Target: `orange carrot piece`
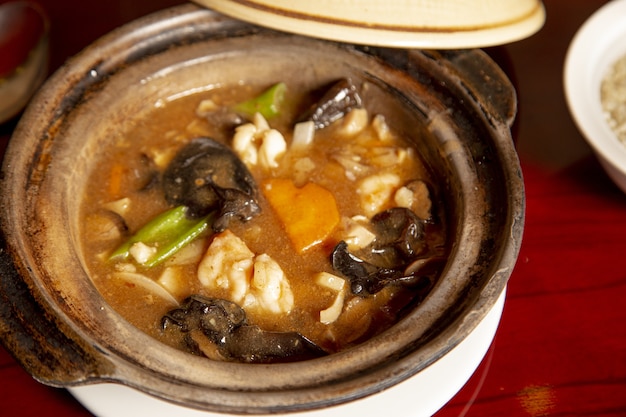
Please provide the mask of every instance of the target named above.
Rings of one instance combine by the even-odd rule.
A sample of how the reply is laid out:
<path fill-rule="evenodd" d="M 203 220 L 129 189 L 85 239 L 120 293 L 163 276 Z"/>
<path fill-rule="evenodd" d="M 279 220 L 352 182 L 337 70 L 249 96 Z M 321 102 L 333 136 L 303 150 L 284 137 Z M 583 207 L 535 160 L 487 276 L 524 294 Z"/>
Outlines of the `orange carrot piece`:
<path fill-rule="evenodd" d="M 339 223 L 340 217 L 335 199 L 330 191 L 314 183 L 308 183 L 299 189 L 290 179 L 270 179 L 263 184 L 263 191 L 270 204 L 283 224 L 288 235 L 297 252 L 302 253 L 322 242 L 328 237 Z"/>
<path fill-rule="evenodd" d="M 123 164 L 119 163 L 115 163 L 111 169 L 109 178 L 108 189 L 108 193 L 111 198 L 115 199 L 120 197 L 122 185 L 123 180 L 126 173 L 126 169 Z"/>

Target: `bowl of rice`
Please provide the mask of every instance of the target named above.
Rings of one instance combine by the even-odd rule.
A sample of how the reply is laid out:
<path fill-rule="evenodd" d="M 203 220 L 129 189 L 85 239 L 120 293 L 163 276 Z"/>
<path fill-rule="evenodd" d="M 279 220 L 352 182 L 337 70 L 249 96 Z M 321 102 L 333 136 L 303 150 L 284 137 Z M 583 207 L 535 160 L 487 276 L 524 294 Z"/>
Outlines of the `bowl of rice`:
<path fill-rule="evenodd" d="M 626 27 L 626 0 L 613 0 L 597 10 L 581 27 L 572 40 L 567 53 L 564 69 L 564 87 L 566 99 L 572 118 L 607 173 L 620 189 L 626 192 Z"/>

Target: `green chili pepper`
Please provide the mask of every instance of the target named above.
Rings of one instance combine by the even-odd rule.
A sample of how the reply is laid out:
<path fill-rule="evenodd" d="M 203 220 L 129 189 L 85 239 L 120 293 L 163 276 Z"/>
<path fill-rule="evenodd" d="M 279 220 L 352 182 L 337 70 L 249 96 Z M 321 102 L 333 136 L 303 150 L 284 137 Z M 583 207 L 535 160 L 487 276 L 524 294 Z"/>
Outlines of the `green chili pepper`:
<path fill-rule="evenodd" d="M 252 115 L 258 112 L 267 119 L 274 117 L 280 113 L 280 108 L 284 100 L 287 87 L 285 83 L 281 82 L 272 86 L 256 97 L 238 104 L 234 106 L 234 110 L 240 112 Z"/>
<path fill-rule="evenodd" d="M 163 213 L 157 216 L 145 225 L 115 250 L 109 257 L 110 260 L 120 260 L 127 259 L 130 253 L 130 249 L 134 244 L 139 242 L 149 245 L 159 246 L 159 248 L 155 256 L 146 263 L 146 266 L 155 266 L 168 258 L 208 229 L 212 215 L 211 214 L 201 219 L 190 219 L 186 217 L 186 206 L 178 206 Z"/>

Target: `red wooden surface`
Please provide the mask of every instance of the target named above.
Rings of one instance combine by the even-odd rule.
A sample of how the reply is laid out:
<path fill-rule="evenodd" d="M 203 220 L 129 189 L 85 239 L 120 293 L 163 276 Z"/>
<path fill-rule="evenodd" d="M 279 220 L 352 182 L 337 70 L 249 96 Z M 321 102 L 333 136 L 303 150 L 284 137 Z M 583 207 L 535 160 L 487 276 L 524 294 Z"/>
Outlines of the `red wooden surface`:
<path fill-rule="evenodd" d="M 546 25 L 540 33 L 526 40 L 498 49 L 498 56 L 516 84 L 520 102 L 516 136 L 524 173 L 527 195 L 527 211 L 525 235 L 518 263 L 510 281 L 508 295 L 500 327 L 487 357 L 465 387 L 436 416 L 626 416 L 626 196 L 613 185 L 603 172 L 574 126 L 567 111 L 562 91 L 561 72 L 566 49 L 575 31 L 585 19 L 606 1 L 578 0 L 544 0 L 549 15 Z M 52 70 L 99 36 L 120 24 L 150 12 L 180 2 L 171 0 L 90 2 L 70 0 L 39 0 L 52 19 Z M 66 391 L 41 385 L 24 372 L 4 349 L 0 349 L 0 416 L 62 415 L 68 417 L 90 416 Z M 0 153 L 4 150 L 12 128 L 12 122 L 0 127 Z"/>

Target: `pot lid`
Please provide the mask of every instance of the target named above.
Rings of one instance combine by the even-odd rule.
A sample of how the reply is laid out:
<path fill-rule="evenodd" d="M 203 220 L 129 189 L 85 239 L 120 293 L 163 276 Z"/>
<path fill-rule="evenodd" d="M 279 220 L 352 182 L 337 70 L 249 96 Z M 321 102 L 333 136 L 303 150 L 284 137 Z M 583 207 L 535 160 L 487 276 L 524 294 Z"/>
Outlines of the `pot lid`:
<path fill-rule="evenodd" d="M 453 49 L 476 48 L 498 45 L 516 41 L 532 35 L 542 27 L 545 20 L 545 8 L 540 0 L 314 0 L 193 0 L 197 3 L 234 18 L 278 30 L 323 39 L 376 46 L 431 49 Z"/>

